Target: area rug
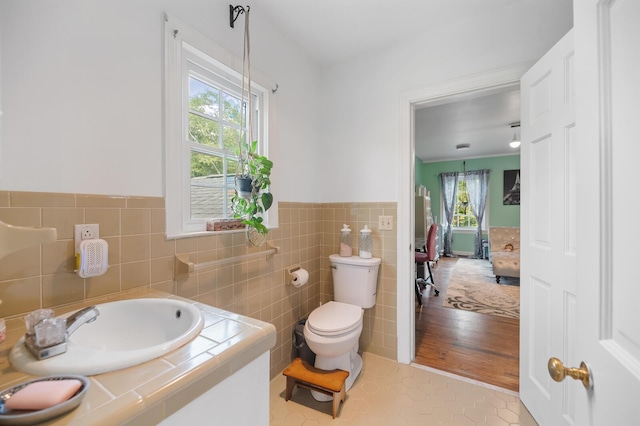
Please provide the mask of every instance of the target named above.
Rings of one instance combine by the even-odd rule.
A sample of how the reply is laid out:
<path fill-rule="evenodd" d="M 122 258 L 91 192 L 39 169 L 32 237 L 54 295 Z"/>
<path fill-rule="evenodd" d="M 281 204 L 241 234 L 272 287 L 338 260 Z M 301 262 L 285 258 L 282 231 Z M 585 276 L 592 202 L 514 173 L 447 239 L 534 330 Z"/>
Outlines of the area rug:
<path fill-rule="evenodd" d="M 451 273 L 450 279 L 444 301 L 443 306 L 446 307 L 511 318 L 519 319 L 520 313 L 520 297 L 519 278 L 501 278 L 502 284 L 497 284 L 493 275 L 490 262 L 486 260 L 460 258 Z"/>

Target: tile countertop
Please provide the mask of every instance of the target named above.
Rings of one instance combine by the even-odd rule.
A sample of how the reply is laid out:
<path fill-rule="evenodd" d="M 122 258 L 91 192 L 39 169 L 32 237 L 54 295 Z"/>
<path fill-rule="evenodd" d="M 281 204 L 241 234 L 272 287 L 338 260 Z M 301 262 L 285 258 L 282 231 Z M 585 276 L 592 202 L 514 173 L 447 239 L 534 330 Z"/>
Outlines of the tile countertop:
<path fill-rule="evenodd" d="M 56 316 L 91 305 L 126 299 L 149 298 L 170 298 L 182 300 L 195 304 L 202 312 L 205 324 L 201 334 L 187 344 L 164 356 L 138 365 L 112 372 L 88 377 L 91 382 L 90 388 L 79 407 L 64 415 L 51 420 L 46 425 L 122 424 L 127 423 L 138 425 L 155 424 L 169 416 L 273 347 L 276 341 L 276 328 L 271 324 L 155 290 L 143 289 L 89 300 L 54 310 Z M 7 319 L 7 339 L 0 344 L 0 391 L 35 378 L 12 368 L 8 358 L 11 348 L 26 331 L 22 318 Z"/>

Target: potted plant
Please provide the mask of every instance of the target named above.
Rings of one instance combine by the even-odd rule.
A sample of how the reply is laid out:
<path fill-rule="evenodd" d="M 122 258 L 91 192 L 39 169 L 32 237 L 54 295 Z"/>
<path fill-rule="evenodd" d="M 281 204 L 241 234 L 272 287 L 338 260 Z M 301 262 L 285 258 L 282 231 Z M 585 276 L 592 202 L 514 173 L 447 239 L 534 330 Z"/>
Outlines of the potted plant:
<path fill-rule="evenodd" d="M 273 163 L 268 158 L 257 153 L 257 140 L 250 143 L 247 142 L 241 143 L 239 155 L 239 168 L 241 172 L 236 178 L 236 184 L 235 193 L 232 199 L 231 208 L 235 218 L 242 219 L 242 223 L 254 229 L 260 234 L 265 235 L 269 231 L 263 223 L 263 217 L 259 215 L 265 212 L 271 207 L 273 200 L 273 195 L 268 192 L 270 182 L 270 176 Z M 240 187 L 247 184 L 249 182 L 249 186 Z"/>
<path fill-rule="evenodd" d="M 260 216 L 272 206 L 273 196 L 268 190 L 271 183 L 270 175 L 273 164 L 268 158 L 259 154 L 257 149 L 259 141 L 253 140 L 252 133 L 253 128 L 252 121 L 252 107 L 251 72 L 249 56 L 249 9 L 247 8 L 245 15 L 245 22 L 244 45 L 242 71 L 242 83 L 240 105 L 244 105 L 245 87 L 245 71 L 247 72 L 248 92 L 248 112 L 247 117 L 248 121 L 247 138 L 241 129 L 239 133 L 237 153 L 238 159 L 238 171 L 235 178 L 235 193 L 231 201 L 231 209 L 235 219 L 242 219 L 242 223 L 246 225 L 247 238 L 250 243 L 257 246 L 262 244 L 269 229 L 263 224 L 264 217 Z M 240 123 L 244 123 L 243 116 L 245 109 L 240 108 Z"/>

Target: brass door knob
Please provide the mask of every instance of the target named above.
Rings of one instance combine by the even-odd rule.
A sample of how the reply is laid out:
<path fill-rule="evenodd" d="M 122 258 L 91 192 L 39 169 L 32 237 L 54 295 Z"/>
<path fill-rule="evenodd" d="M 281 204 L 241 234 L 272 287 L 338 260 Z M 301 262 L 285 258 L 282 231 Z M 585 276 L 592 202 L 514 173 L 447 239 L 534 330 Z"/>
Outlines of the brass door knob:
<path fill-rule="evenodd" d="M 552 379 L 557 382 L 561 382 L 567 375 L 576 380 L 580 380 L 587 390 L 593 390 L 593 384 L 591 371 L 587 364 L 581 361 L 580 368 L 566 368 L 559 358 L 551 357 L 548 362 L 548 370 Z"/>

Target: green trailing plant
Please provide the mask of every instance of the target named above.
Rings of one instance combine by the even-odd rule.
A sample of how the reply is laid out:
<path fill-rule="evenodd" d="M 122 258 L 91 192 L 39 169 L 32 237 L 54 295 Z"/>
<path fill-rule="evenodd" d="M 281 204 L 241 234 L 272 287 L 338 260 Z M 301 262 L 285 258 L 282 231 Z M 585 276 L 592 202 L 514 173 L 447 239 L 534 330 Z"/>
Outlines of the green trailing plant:
<path fill-rule="evenodd" d="M 241 195 L 236 184 L 235 194 L 232 198 L 232 204 L 231 208 L 236 219 L 242 219 L 242 223 L 253 228 L 261 234 L 265 235 L 268 231 L 267 227 L 263 224 L 263 218 L 261 214 L 267 211 L 271 206 L 273 202 L 273 196 L 268 190 L 271 183 L 270 176 L 273 164 L 266 156 L 260 155 L 257 151 L 257 141 L 253 141 L 252 143 L 244 142 L 239 148 L 238 154 L 239 160 L 240 175 L 236 176 L 236 180 L 240 178 L 247 178 L 251 179 L 251 192 L 246 194 Z"/>
<path fill-rule="evenodd" d="M 245 13 L 245 30 L 244 35 L 240 122 L 244 123 L 242 114 L 244 110 L 245 78 L 245 70 L 247 75 L 248 89 L 248 138 L 244 138 L 242 129 L 239 134 L 237 152 L 239 170 L 235 178 L 235 192 L 231 202 L 231 209 L 235 219 L 242 219 L 242 223 L 247 226 L 247 237 L 249 242 L 255 245 L 261 245 L 265 238 L 256 237 L 255 232 L 264 237 L 268 231 L 267 227 L 263 224 L 264 219 L 262 215 L 270 208 L 273 202 L 273 195 L 268 191 L 271 183 L 270 176 L 273 163 L 266 157 L 259 154 L 257 150 L 258 144 L 257 140 L 253 140 L 252 133 L 253 126 L 252 121 L 253 114 L 252 101 L 250 56 L 249 27 L 249 7 Z M 240 184 L 250 180 L 251 184 L 248 188 L 240 190 Z"/>

